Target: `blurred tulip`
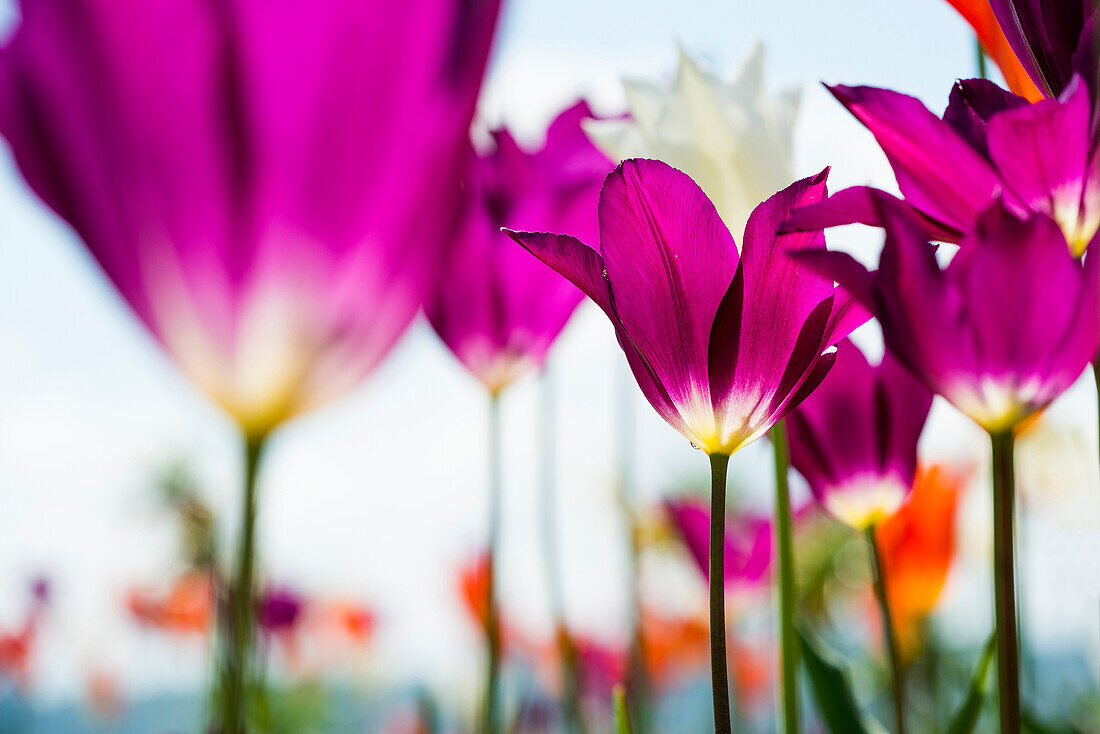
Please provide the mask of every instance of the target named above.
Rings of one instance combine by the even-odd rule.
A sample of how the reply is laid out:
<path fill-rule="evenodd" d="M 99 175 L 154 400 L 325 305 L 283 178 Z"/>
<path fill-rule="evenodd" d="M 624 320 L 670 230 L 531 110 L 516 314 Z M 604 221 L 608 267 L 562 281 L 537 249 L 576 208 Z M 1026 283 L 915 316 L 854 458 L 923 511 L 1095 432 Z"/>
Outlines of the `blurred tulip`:
<path fill-rule="evenodd" d="M 742 232 L 754 207 L 784 187 L 794 178 L 792 165 L 793 131 L 799 105 L 800 91 L 791 90 L 769 97 L 764 86 L 764 51 L 762 43 L 757 43 L 728 82 L 711 76 L 681 49 L 679 71 L 674 85 L 664 88 L 644 81 L 623 80 L 630 117 L 586 122 L 585 129 L 601 149 L 618 162 L 633 158 L 659 159 L 688 174 L 705 192 L 732 233 Z M 565 230 L 590 243 L 582 231 Z"/>
<path fill-rule="evenodd" d="M 908 499 L 894 515 L 876 526 L 875 536 L 889 583 L 888 591 L 894 623 L 903 652 L 909 659 L 914 654 L 919 635 L 919 622 L 933 611 L 942 591 L 955 555 L 956 514 L 963 485 L 963 477 L 942 466 L 930 466 L 919 471 Z"/>
<path fill-rule="evenodd" d="M 518 249 L 501 230 L 501 226 L 582 232 L 591 235 L 596 233 L 595 209 L 600 187 L 612 164 L 588 141 L 580 127 L 582 119 L 592 116 L 587 105 L 581 101 L 560 114 L 549 126 L 544 145 L 534 152 L 523 151 L 506 128 L 493 131 L 494 149 L 473 159 L 468 176 L 462 222 L 444 250 L 439 277 L 424 307 L 429 321 L 448 348 L 492 393 L 497 393 L 528 370 L 541 367 L 552 344 L 584 295 L 545 265 Z"/>
<path fill-rule="evenodd" d="M 126 604 L 134 618 L 143 624 L 169 632 L 184 634 L 202 634 L 210 630 L 214 609 L 214 585 L 209 573 L 190 571 L 176 579 L 166 595 L 162 596 L 145 589 L 134 589 L 127 595 Z"/>
<path fill-rule="evenodd" d="M 305 602 L 300 595 L 285 587 L 271 588 L 261 594 L 256 603 L 256 620 L 262 630 L 272 634 L 282 633 L 292 630 L 302 618 Z"/>
<path fill-rule="evenodd" d="M 1092 136 L 1092 104 L 1087 86 L 1079 78 L 1069 83 L 1058 98 L 1031 104 L 983 79 L 957 81 L 942 120 L 916 99 L 884 88 L 835 86 L 830 88 L 835 97 L 870 130 L 888 158 L 906 202 L 918 214 L 930 239 L 957 243 L 976 226 L 979 215 L 997 200 L 1021 219 L 1037 213 L 1051 217 L 1061 226 L 1068 248 L 1080 256 L 1100 227 L 1100 161 Z M 856 222 L 883 227 L 876 202 L 881 193 L 866 187 L 852 187 L 794 214 L 783 231 L 812 230 Z"/>
<path fill-rule="evenodd" d="M 687 175 L 656 160 L 628 160 L 607 177 L 599 202 L 601 244 L 598 250 L 571 236 L 526 232 L 509 232 L 518 242 L 579 286 L 610 318 L 640 388 L 660 415 L 705 453 L 729 455 L 759 437 L 814 389 L 831 366 L 833 357 L 825 351 L 867 317 L 847 295 L 782 253 L 824 246 L 822 233 L 776 237 L 775 230 L 797 208 L 825 196 L 825 173 L 797 182 L 757 207 L 747 225 L 741 251 L 702 190 Z"/>
<path fill-rule="evenodd" d="M 725 582 L 728 587 L 743 585 L 751 586 L 768 583 L 772 557 L 773 530 L 771 521 L 765 517 L 753 515 L 743 515 L 731 519 L 727 517 L 725 552 Z M 709 578 L 709 557 L 710 512 L 706 502 L 689 498 L 675 498 L 665 501 L 665 509 L 683 542 L 704 578 Z"/>
<path fill-rule="evenodd" d="M 932 393 L 887 352 L 878 366 L 871 366 L 860 350 L 847 339 L 839 344 L 834 367 L 816 391 L 787 417 L 792 466 L 802 474 L 818 502 L 835 518 L 860 531 L 877 524 L 895 513 L 912 486 L 916 470 L 917 444 L 932 403 Z"/>
<path fill-rule="evenodd" d="M 1010 90 L 1032 102 L 1043 98 L 1043 94 L 1036 86 L 1013 49 L 999 23 L 997 17 L 989 0 L 947 0 L 974 30 L 982 51 L 996 63 Z"/>
<path fill-rule="evenodd" d="M 22 21 L 0 59 L 0 128 L 30 186 L 76 231 L 131 307 L 186 372 L 254 436 L 350 388 L 380 361 L 416 313 L 429 278 L 435 244 L 448 234 L 458 202 L 457 179 L 500 1 L 418 0 L 395 4 L 338 0 L 284 2 L 179 0 L 118 3 L 107 0 L 21 2 Z"/>

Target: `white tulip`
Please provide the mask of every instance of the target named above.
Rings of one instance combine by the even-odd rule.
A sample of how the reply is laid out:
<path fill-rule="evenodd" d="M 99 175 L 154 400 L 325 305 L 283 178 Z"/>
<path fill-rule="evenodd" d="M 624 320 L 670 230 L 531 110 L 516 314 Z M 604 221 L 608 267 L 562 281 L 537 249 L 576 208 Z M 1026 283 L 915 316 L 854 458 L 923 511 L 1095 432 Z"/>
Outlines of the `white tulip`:
<path fill-rule="evenodd" d="M 630 114 L 628 118 L 585 121 L 586 133 L 605 154 L 619 161 L 635 157 L 656 158 L 676 167 L 691 176 L 711 198 L 724 222 L 739 241 L 750 212 L 761 202 L 793 181 L 792 150 L 793 130 L 801 92 L 795 88 L 769 98 L 763 84 L 763 45 L 758 42 L 727 83 L 700 68 L 681 48 L 680 66 L 675 83 L 667 87 L 636 80 L 623 80 Z"/>

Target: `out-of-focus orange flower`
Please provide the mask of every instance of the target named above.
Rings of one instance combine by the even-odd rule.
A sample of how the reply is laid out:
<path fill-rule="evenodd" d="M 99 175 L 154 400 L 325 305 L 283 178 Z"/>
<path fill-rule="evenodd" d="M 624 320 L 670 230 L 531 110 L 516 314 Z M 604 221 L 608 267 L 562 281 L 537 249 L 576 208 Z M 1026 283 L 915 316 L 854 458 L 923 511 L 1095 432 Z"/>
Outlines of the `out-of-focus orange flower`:
<path fill-rule="evenodd" d="M 770 704 L 773 687 L 773 666 L 777 656 L 773 641 L 763 640 L 755 643 L 745 642 L 731 636 L 729 662 L 732 681 L 739 703 L 747 711 L 754 711 L 766 704 Z"/>
<path fill-rule="evenodd" d="M 1025 70 L 1011 47 L 1000 26 L 988 0 L 947 0 L 972 27 L 986 53 L 998 66 L 1010 90 L 1032 102 L 1042 99 L 1042 94 Z"/>
<path fill-rule="evenodd" d="M 943 589 L 955 552 L 955 538 L 956 512 L 964 477 L 940 465 L 919 469 L 910 497 L 897 513 L 876 528 L 876 538 L 882 558 L 892 615 L 900 642 L 907 654 L 913 652 L 917 641 L 917 622 L 933 610 Z"/>
<path fill-rule="evenodd" d="M 168 631 L 180 633 L 203 633 L 209 629 L 213 617 L 214 597 L 213 581 L 208 573 L 192 571 L 179 577 L 163 597 L 144 589 L 135 589 L 128 594 L 126 602 L 130 611 L 141 623 Z"/>
<path fill-rule="evenodd" d="M 29 676 L 29 666 L 33 637 L 32 628 L 25 627 L 15 634 L 6 634 L 0 633 L 0 680 L 6 677 L 14 681 L 21 686 L 26 686 Z"/>
<path fill-rule="evenodd" d="M 649 611 L 642 611 L 642 637 L 646 668 L 651 678 L 660 686 L 684 671 L 695 671 L 709 659 L 709 624 L 705 617 L 668 616 Z"/>
<path fill-rule="evenodd" d="M 488 625 L 490 576 L 491 568 L 489 553 L 480 553 L 472 560 L 459 568 L 459 591 L 466 610 L 474 621 L 484 630 Z"/>

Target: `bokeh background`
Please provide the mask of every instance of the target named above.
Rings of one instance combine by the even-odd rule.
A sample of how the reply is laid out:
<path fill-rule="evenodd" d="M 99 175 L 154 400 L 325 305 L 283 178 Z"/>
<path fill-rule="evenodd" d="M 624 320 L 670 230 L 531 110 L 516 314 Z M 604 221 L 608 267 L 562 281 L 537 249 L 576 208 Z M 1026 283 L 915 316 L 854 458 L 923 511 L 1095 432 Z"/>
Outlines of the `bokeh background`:
<path fill-rule="evenodd" d="M 169 578 L 178 570 L 178 527 L 155 493 L 167 470 L 185 465 L 227 535 L 235 526 L 241 448 L 234 424 L 183 377 L 130 313 L 68 228 L 28 192 L 5 149 L 0 155 L 0 602 L 0 630 L 19 624 L 30 579 L 47 577 L 54 594 L 32 670 L 33 697 L 43 706 L 81 700 L 91 681 L 107 675 L 127 702 L 158 694 L 200 691 L 209 667 L 202 642 L 159 635 L 137 625 L 123 604 L 128 588 Z M 276 435 L 263 470 L 259 544 L 265 574 L 310 594 L 337 595 L 366 603 L 378 614 L 378 629 L 359 675 L 394 688 L 418 681 L 456 698 L 474 696 L 481 653 L 478 633 L 461 609 L 455 570 L 484 542 L 486 396 L 423 323 L 419 321 L 379 371 L 350 397 L 289 424 Z M 972 32 L 943 0 L 782 0 L 770 3 L 640 0 L 508 0 L 479 109 L 478 126 L 505 123 L 530 143 L 558 110 L 583 95 L 601 115 L 623 111 L 620 77 L 672 78 L 681 46 L 719 73 L 734 68 L 759 40 L 765 45 L 768 86 L 804 89 L 795 142 L 795 173 L 802 177 L 832 164 L 832 188 L 867 182 L 894 191 L 893 177 L 874 141 L 816 82 L 870 83 L 907 91 L 941 111 L 953 79 L 975 73 Z M 703 480 L 705 462 L 636 395 L 605 319 L 586 302 L 554 348 L 549 370 L 556 401 L 561 562 L 569 618 L 576 628 L 596 637 L 621 635 L 627 614 L 625 530 L 615 496 L 623 410 L 633 417 L 635 483 L 640 503 Z M 1097 417 L 1088 373 L 1021 442 L 1021 610 L 1029 645 L 1085 663 L 1074 675 L 1100 676 L 1100 484 L 1095 456 Z M 504 403 L 506 464 L 501 590 L 508 614 L 534 629 L 549 630 L 535 494 L 541 385 L 531 377 L 508 391 Z M 986 492 L 969 491 L 963 504 L 959 554 L 937 615 L 953 636 L 978 646 L 989 632 L 991 588 L 982 561 L 989 549 Z M 985 435 L 937 401 L 921 457 L 974 467 L 973 484 L 984 486 Z M 690 569 L 649 561 L 646 593 L 675 608 L 703 604 L 705 590 Z M 771 484 L 769 449 L 761 443 L 735 456 L 730 477 L 747 504 L 768 510 Z M 867 256 L 878 249 L 880 234 L 850 228 L 829 233 L 831 245 Z M 5 1 L 0 16 L 4 34 L 17 22 L 16 10 Z M 866 326 L 858 340 L 874 352 L 877 335 Z"/>

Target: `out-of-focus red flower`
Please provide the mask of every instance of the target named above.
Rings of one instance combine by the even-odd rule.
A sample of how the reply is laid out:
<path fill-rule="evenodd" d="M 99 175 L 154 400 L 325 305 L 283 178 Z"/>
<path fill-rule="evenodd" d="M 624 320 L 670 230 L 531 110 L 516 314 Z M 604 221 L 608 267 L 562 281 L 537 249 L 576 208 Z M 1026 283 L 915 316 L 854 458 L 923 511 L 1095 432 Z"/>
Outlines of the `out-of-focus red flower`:
<path fill-rule="evenodd" d="M 1025 70 L 1009 43 L 997 20 L 989 0 L 947 0 L 955 9 L 973 28 L 985 52 L 998 66 L 1010 90 L 1032 102 L 1042 99 L 1043 95 Z"/>
<path fill-rule="evenodd" d="M 377 626 L 377 617 L 369 608 L 346 601 L 335 601 L 328 604 L 324 612 L 323 617 L 327 626 L 337 631 L 350 640 L 359 644 L 364 644 L 370 640 Z"/>
<path fill-rule="evenodd" d="M 126 604 L 133 616 L 143 624 L 170 632 L 185 634 L 206 632 L 210 627 L 213 618 L 214 600 L 214 590 L 213 581 L 208 573 L 191 571 L 179 577 L 165 595 L 159 595 L 146 589 L 134 589 L 127 595 Z"/>
<path fill-rule="evenodd" d="M 489 556 L 487 552 L 481 552 L 459 569 L 459 591 L 466 610 L 472 619 L 484 630 L 488 624 L 489 596 L 491 565 Z"/>
<path fill-rule="evenodd" d="M 964 481 L 963 476 L 942 466 L 932 466 L 919 469 L 910 498 L 897 513 L 876 528 L 876 537 L 883 562 L 892 614 L 901 645 L 907 653 L 912 652 L 917 641 L 917 622 L 933 610 L 943 589 L 955 552 L 956 511 Z"/>
<path fill-rule="evenodd" d="M 25 627 L 16 633 L 8 634 L 0 633 L 0 679 L 9 678 L 18 685 L 24 686 L 28 683 L 30 656 L 32 650 L 33 632 L 31 628 Z"/>

